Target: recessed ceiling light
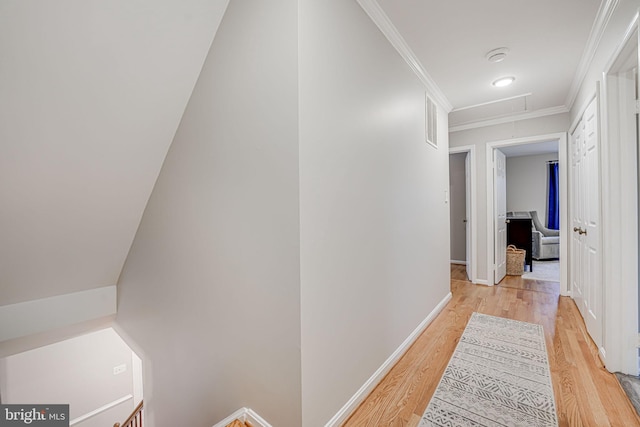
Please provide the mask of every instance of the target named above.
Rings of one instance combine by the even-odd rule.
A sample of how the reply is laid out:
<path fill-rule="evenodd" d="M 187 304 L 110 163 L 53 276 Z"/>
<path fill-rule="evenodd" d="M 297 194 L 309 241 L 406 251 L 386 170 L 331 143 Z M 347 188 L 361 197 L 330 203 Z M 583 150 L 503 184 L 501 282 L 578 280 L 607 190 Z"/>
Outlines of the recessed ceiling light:
<path fill-rule="evenodd" d="M 505 47 L 500 47 L 502 48 L 497 48 L 490 51 L 485 55 L 485 58 L 490 62 L 496 63 L 501 61 L 504 60 L 509 52 L 509 49 Z"/>
<path fill-rule="evenodd" d="M 492 83 L 493 86 L 498 87 L 504 87 L 508 86 L 514 82 L 515 81 L 515 77 L 511 76 L 507 77 L 503 77 L 496 80 Z"/>

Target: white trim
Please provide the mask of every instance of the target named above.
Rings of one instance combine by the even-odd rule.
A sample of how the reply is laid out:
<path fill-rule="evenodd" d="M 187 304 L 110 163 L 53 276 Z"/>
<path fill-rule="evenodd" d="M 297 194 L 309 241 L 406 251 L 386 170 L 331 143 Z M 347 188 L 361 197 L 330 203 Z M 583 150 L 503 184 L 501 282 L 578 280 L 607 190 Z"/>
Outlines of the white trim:
<path fill-rule="evenodd" d="M 72 426 L 79 423 L 84 421 L 99 414 L 125 402 L 133 398 L 133 394 L 128 394 L 128 395 L 113 401 L 96 409 L 96 410 L 92 411 L 74 419 L 70 420 L 69 426 Z"/>
<path fill-rule="evenodd" d="M 488 281 L 483 279 L 477 279 L 474 283 L 479 285 L 490 286 Z"/>
<path fill-rule="evenodd" d="M 561 195 L 560 200 L 560 231 L 560 294 L 563 296 L 570 296 L 569 263 L 570 226 L 569 203 L 570 199 L 569 194 L 569 174 L 570 166 L 569 155 L 570 146 L 567 132 L 559 135 L 558 149 L 559 177 L 559 190 Z"/>
<path fill-rule="evenodd" d="M 326 423 L 324 427 L 336 427 L 341 425 L 363 401 L 393 367 L 419 336 L 443 309 L 452 298 L 452 294 L 448 293 L 431 312 L 380 367 L 363 385 L 339 411 Z"/>
<path fill-rule="evenodd" d="M 131 349 L 132 369 L 133 393 L 134 402 L 134 406 L 137 406 L 143 399 L 143 370 L 142 359 Z"/>
<path fill-rule="evenodd" d="M 456 112 L 474 108 L 493 104 L 506 101 L 527 97 L 533 94 L 531 92 L 509 97 L 494 100 L 476 104 L 466 106 L 457 108 L 455 108 L 450 112 Z"/>
<path fill-rule="evenodd" d="M 619 58 L 623 51 L 626 47 L 628 42 L 631 40 L 631 36 L 638 30 L 639 24 L 639 11 L 634 16 L 632 20 L 627 29 L 623 38 L 609 59 L 604 69 L 605 76 L 610 73 L 614 65 Z"/>
<path fill-rule="evenodd" d="M 603 308 L 603 347 L 599 351 L 609 372 L 618 371 L 632 375 L 638 375 L 638 354 L 635 340 L 638 335 L 638 224 L 628 219 L 638 217 L 638 156 L 635 138 L 635 123 L 629 123 L 624 117 L 633 116 L 633 100 L 623 95 L 633 93 L 634 85 L 629 83 L 628 76 L 619 76 L 633 66 L 624 62 L 630 57 L 630 52 L 637 57 L 639 43 L 639 15 L 636 14 L 602 74 L 601 121 L 602 219 L 603 283 L 608 285 L 604 287 Z"/>
<path fill-rule="evenodd" d="M 599 347 L 598 350 L 598 352 L 602 361 L 606 360 L 606 351 L 604 347 Z"/>
<path fill-rule="evenodd" d="M 491 286 L 495 283 L 494 262 L 494 228 L 493 221 L 494 211 L 493 200 L 494 196 L 493 185 L 493 150 L 503 147 L 528 144 L 553 140 L 558 140 L 558 145 L 560 168 L 560 206 L 563 206 L 560 213 L 561 228 L 560 239 L 561 254 L 560 259 L 561 272 L 560 283 L 560 292 L 563 296 L 568 294 L 568 273 L 566 264 L 568 259 L 567 245 L 568 241 L 568 179 L 568 168 L 567 159 L 568 141 L 567 132 L 550 134 L 495 141 L 486 143 L 486 171 L 487 193 L 487 285 Z"/>
<path fill-rule="evenodd" d="M 236 419 L 242 422 L 248 421 L 252 423 L 255 427 L 272 427 L 270 424 L 254 411 L 249 408 L 244 407 L 239 409 L 221 421 L 215 424 L 213 427 L 225 427 Z"/>
<path fill-rule="evenodd" d="M 393 46 L 407 63 L 417 76 L 421 82 L 425 85 L 430 94 L 444 109 L 448 114 L 452 109 L 452 105 L 438 86 L 425 69 L 415 54 L 408 45 L 402 36 L 381 7 L 376 0 L 357 0 L 358 3 Z"/>
<path fill-rule="evenodd" d="M 606 0 L 602 2 L 590 33 L 589 38 L 584 50 L 566 99 L 564 104 L 570 109 L 572 108 L 580 88 L 582 85 L 592 62 L 601 39 L 610 20 L 618 4 L 618 0 Z"/>
<path fill-rule="evenodd" d="M 458 124 L 450 127 L 449 130 L 450 133 L 478 128 L 519 121 L 565 113 L 570 112 L 569 108 L 562 106 L 557 106 L 538 110 L 505 116 L 489 119 Z"/>
<path fill-rule="evenodd" d="M 450 260 L 450 264 L 459 265 L 467 265 L 467 262 L 462 260 Z"/>
<path fill-rule="evenodd" d="M 83 291 L 7 305 L 0 306 L 0 342 L 11 339 L 18 338 L 115 314 L 117 290 L 115 285 Z"/>
<path fill-rule="evenodd" d="M 495 283 L 495 273 L 496 267 L 495 263 L 494 232 L 494 188 L 493 177 L 494 171 L 494 158 L 493 154 L 494 146 L 490 143 L 485 144 L 486 150 L 485 159 L 486 157 L 486 175 L 487 211 L 486 219 L 487 255 L 487 285 L 492 287 Z"/>
<path fill-rule="evenodd" d="M 471 212 L 470 224 L 471 232 L 471 253 L 467 254 L 467 258 L 471 265 L 471 277 L 468 278 L 474 284 L 479 283 L 477 270 L 478 262 L 478 254 L 477 247 L 479 226 L 477 216 L 477 174 L 476 145 L 464 145 L 466 146 L 449 147 L 449 154 L 463 153 L 467 152 L 469 156 L 470 171 L 469 172 L 471 179 L 471 192 L 470 196 Z"/>

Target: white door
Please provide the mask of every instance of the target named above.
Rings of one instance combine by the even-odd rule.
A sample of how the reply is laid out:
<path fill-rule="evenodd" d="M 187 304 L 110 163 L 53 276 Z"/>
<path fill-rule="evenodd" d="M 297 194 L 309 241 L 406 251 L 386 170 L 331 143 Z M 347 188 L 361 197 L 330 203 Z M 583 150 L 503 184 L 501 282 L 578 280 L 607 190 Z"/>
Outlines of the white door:
<path fill-rule="evenodd" d="M 506 276 L 506 249 L 507 245 L 506 220 L 506 156 L 499 150 L 494 148 L 494 223 L 495 271 L 494 284 L 498 283 Z"/>
<path fill-rule="evenodd" d="M 582 234 L 584 259 L 583 271 L 585 275 L 583 283 L 584 297 L 586 313 L 585 322 L 592 338 L 598 347 L 602 347 L 602 323 L 603 291 L 601 274 L 600 225 L 600 180 L 597 103 L 594 99 L 587 109 L 583 117 L 585 133 L 584 131 L 583 175 L 585 183 L 584 230 Z"/>
<path fill-rule="evenodd" d="M 579 308 L 583 307 L 584 302 L 583 277 L 582 271 L 583 259 L 582 237 L 581 230 L 585 229 L 584 222 L 584 208 L 583 204 L 585 190 L 583 180 L 583 167 L 582 156 L 584 140 L 584 121 L 581 120 L 571 136 L 571 178 L 572 184 L 570 212 L 571 210 L 571 225 L 573 232 L 571 235 L 571 281 L 572 295 L 576 303 Z"/>
<path fill-rule="evenodd" d="M 471 205 L 471 187 L 470 164 L 470 156 L 467 152 L 465 159 L 465 193 L 466 203 L 465 220 L 466 254 L 466 271 L 468 280 L 473 281 L 472 274 L 471 275 L 472 270 L 471 265 L 473 261 L 471 255 Z"/>
<path fill-rule="evenodd" d="M 572 136 L 572 224 L 571 272 L 573 297 L 584 319 L 588 332 L 598 347 L 602 347 L 603 299 L 603 291 L 601 274 L 600 223 L 600 183 L 598 123 L 597 104 L 595 99 L 586 109 L 582 119 Z"/>

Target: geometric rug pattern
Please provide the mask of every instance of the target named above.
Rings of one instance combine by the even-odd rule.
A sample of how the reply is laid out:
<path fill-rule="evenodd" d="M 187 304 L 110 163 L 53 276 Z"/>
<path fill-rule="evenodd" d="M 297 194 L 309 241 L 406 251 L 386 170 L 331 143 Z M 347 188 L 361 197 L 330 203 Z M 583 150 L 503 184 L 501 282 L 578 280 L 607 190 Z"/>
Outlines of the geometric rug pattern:
<path fill-rule="evenodd" d="M 473 313 L 466 327 L 418 427 L 437 426 L 499 426 L 556 427 L 558 423 L 543 329 L 541 325 L 513 320 L 477 313 Z"/>

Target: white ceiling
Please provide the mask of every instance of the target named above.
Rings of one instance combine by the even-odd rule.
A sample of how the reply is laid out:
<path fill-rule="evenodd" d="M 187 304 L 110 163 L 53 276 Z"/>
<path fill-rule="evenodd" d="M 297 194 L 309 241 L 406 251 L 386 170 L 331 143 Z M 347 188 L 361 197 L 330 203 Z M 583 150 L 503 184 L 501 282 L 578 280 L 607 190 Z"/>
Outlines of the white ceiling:
<path fill-rule="evenodd" d="M 28 0 L 2 0 L 0 6 L 0 209 L 0 305 L 116 284 L 146 204 L 228 0 L 64 0 L 50 1 Z"/>
<path fill-rule="evenodd" d="M 558 153 L 559 145 L 558 140 L 549 141 L 509 146 L 499 148 L 504 153 L 506 157 L 517 157 L 537 155 L 554 153 Z"/>
<path fill-rule="evenodd" d="M 455 109 L 450 116 L 450 125 L 456 125 L 488 118 L 557 107 L 565 107 L 584 50 L 601 4 L 600 0 L 460 0 L 454 1 L 432 0 L 378 0 L 379 4 L 432 78 Z M 484 57 L 488 51 L 506 46 L 510 51 L 506 59 L 498 63 L 491 63 Z M 516 77 L 514 84 L 506 88 L 495 88 L 490 84 L 497 78 L 510 75 Z M 516 99 L 476 108 L 468 107 L 512 97 Z"/>

